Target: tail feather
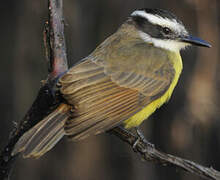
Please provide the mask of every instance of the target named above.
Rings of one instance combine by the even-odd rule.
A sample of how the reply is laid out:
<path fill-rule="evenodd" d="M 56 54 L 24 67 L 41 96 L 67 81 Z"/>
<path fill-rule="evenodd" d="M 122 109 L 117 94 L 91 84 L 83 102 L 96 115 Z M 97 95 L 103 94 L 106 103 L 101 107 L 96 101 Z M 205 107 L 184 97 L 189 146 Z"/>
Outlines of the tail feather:
<path fill-rule="evenodd" d="M 68 119 L 69 115 L 69 106 L 65 104 L 61 104 L 58 108 L 41 121 L 23 135 L 16 144 L 13 150 L 12 155 L 14 155 L 20 152 L 23 152 L 23 156 L 26 157 L 33 157 L 37 158 L 41 156 L 54 147 L 59 140 L 65 135 L 64 126 L 66 120 Z"/>
<path fill-rule="evenodd" d="M 58 131 L 57 131 L 56 135 L 44 143 L 45 144 L 40 146 L 42 147 L 38 147 L 38 148 L 37 152 L 35 149 L 35 156 L 38 157 L 39 157 L 44 154 L 55 146 L 63 136 L 65 133 L 63 128 L 61 129 Z M 24 156 L 26 157 L 25 153 Z"/>

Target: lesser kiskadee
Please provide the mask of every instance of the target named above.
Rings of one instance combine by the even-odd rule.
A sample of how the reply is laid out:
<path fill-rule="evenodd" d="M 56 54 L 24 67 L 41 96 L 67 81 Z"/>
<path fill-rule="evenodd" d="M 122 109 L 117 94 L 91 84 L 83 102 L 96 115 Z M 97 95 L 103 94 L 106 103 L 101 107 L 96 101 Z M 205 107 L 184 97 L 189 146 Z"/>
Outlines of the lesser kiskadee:
<path fill-rule="evenodd" d="M 119 125 L 123 125 L 127 129 L 138 126 L 163 104 L 168 101 L 178 81 L 182 68 L 182 60 L 180 54 L 180 50 L 192 44 L 200 46 L 210 47 L 210 44 L 201 39 L 190 36 L 183 24 L 177 17 L 168 11 L 157 9 L 140 9 L 133 12 L 129 17 L 114 34 L 109 37 L 88 56 L 72 67 L 63 75 L 59 79 L 57 86 L 58 91 L 63 98 L 63 103 L 50 114 L 23 135 L 14 147 L 13 155 L 23 151 L 24 157 L 39 157 L 49 150 L 65 135 L 69 136 L 73 141 L 78 141 L 92 135 L 98 134 Z"/>

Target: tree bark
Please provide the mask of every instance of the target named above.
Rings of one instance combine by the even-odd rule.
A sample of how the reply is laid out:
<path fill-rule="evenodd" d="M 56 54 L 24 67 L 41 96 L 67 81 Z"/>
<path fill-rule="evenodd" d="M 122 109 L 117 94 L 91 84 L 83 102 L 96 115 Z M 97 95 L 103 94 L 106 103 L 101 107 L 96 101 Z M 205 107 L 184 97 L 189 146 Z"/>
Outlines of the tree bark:
<path fill-rule="evenodd" d="M 36 124 L 46 116 L 58 106 L 61 100 L 59 96 L 57 96 L 56 91 L 55 85 L 58 77 L 68 70 L 65 40 L 64 33 L 63 0 L 48 0 L 49 17 L 49 21 L 45 23 L 44 38 L 44 42 L 46 51 L 46 55 L 48 60 L 48 70 L 49 74 L 47 80 L 45 80 L 41 87 L 37 96 L 33 104 L 23 119 L 18 126 L 15 126 L 11 133 L 11 135 L 7 145 L 5 147 L 1 152 L 0 157 L 0 179 L 9 179 L 13 165 L 17 156 L 13 157 L 11 155 L 14 146 L 20 137 L 28 130 Z M 107 132 L 116 136 L 128 144 L 132 147 L 136 142 L 135 148 L 135 152 L 139 154 L 147 161 L 157 162 L 161 165 L 167 165 L 182 169 L 203 178 L 215 180 L 220 179 L 220 173 L 212 168 L 208 168 L 200 165 L 188 160 L 184 159 L 159 151 L 153 146 L 152 146 L 140 139 L 137 141 L 138 137 L 131 133 L 131 132 L 119 127 L 117 127 Z"/>

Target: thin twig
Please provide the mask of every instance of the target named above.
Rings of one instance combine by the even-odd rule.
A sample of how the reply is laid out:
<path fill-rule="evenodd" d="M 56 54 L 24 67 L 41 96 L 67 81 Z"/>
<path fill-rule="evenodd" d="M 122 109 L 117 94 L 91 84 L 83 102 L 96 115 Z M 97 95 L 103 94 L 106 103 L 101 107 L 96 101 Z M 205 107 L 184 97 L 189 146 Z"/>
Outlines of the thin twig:
<path fill-rule="evenodd" d="M 162 165 L 171 166 L 182 169 L 205 179 L 212 180 L 219 180 L 220 178 L 220 172 L 213 169 L 212 167 L 208 168 L 200 165 L 194 162 L 178 157 L 168 154 L 165 153 L 158 150 L 153 146 L 147 143 L 140 139 L 137 142 L 137 136 L 134 135 L 134 134 L 127 130 L 120 127 L 117 127 L 108 132 L 115 135 L 123 141 L 130 145 L 132 148 L 135 142 L 136 142 L 135 148 L 135 152 L 139 153 L 142 157 L 144 159 L 147 161 L 152 161 L 158 163 Z"/>

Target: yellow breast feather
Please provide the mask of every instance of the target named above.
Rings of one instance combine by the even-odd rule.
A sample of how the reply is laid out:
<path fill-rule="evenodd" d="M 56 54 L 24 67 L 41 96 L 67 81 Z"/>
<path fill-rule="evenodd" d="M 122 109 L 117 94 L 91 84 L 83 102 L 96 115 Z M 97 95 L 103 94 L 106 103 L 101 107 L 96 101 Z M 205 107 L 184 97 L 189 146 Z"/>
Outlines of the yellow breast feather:
<path fill-rule="evenodd" d="M 177 83 L 182 70 L 182 59 L 179 52 L 175 53 L 176 52 L 170 52 L 168 55 L 172 63 L 175 70 L 175 75 L 171 84 L 169 88 L 162 96 L 155 100 L 145 107 L 140 111 L 125 121 L 124 122 L 125 128 L 127 129 L 138 126 L 146 119 L 158 108 L 169 100 Z"/>

